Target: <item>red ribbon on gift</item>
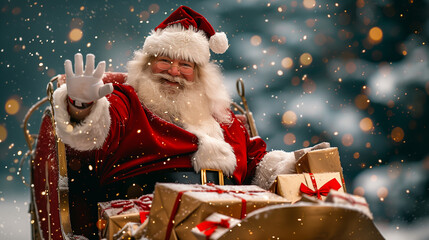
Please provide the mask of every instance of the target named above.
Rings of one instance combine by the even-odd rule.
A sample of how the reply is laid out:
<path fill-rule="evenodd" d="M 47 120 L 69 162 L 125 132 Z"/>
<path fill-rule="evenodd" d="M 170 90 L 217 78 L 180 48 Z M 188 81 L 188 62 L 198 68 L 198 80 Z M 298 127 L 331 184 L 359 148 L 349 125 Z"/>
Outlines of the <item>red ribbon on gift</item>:
<path fill-rule="evenodd" d="M 116 208 L 123 208 L 116 214 L 119 215 L 126 211 L 135 207 L 139 210 L 141 223 L 143 223 L 147 216 L 151 207 L 152 201 L 152 197 L 147 195 L 144 195 L 137 199 L 118 200 L 114 201 L 111 202 L 110 207 L 107 208 L 102 211 L 101 216 L 104 212 L 109 209 Z"/>
<path fill-rule="evenodd" d="M 196 226 L 200 232 L 202 232 L 206 237 L 206 239 L 210 239 L 209 238 L 216 230 L 219 226 L 225 228 L 229 228 L 230 224 L 229 223 L 229 219 L 222 219 L 218 222 L 214 221 L 204 221 L 199 224 Z"/>
<path fill-rule="evenodd" d="M 151 211 L 141 211 L 140 213 L 139 211 L 140 221 L 141 223 L 145 223 L 144 222 L 147 218 L 150 212 Z"/>
<path fill-rule="evenodd" d="M 312 181 L 313 186 L 315 190 L 313 190 L 306 186 L 305 184 L 301 183 L 300 190 L 302 192 L 308 195 L 312 196 L 317 195 L 317 199 L 321 199 L 321 195 L 326 196 L 327 196 L 329 192 L 332 189 L 337 190 L 342 187 L 341 186 L 339 182 L 334 178 L 329 181 L 323 185 L 320 189 L 317 186 L 316 181 L 314 176 L 313 173 L 309 173 Z"/>
<path fill-rule="evenodd" d="M 230 194 L 237 198 L 241 199 L 242 203 L 241 210 L 241 219 L 245 218 L 247 214 L 246 201 L 245 199 L 235 194 L 244 194 L 253 195 L 253 193 L 263 193 L 268 191 L 245 191 L 229 190 L 225 190 L 218 188 L 213 184 L 209 183 L 205 185 L 201 185 L 201 187 L 208 186 L 212 188 L 213 189 L 207 189 L 207 188 L 199 190 L 187 190 L 179 192 L 175 200 L 175 201 L 169 220 L 167 227 L 165 238 L 165 240 L 169 240 L 174 224 L 174 219 L 178 210 L 183 194 L 187 192 L 214 192 L 219 194 L 223 194 L 225 193 Z"/>
<path fill-rule="evenodd" d="M 366 203 L 359 202 L 353 199 L 353 197 L 347 195 L 343 196 L 341 195 L 333 194 L 333 197 L 342 199 L 348 202 L 352 205 L 360 205 L 366 207 L 368 207 L 368 204 Z"/>

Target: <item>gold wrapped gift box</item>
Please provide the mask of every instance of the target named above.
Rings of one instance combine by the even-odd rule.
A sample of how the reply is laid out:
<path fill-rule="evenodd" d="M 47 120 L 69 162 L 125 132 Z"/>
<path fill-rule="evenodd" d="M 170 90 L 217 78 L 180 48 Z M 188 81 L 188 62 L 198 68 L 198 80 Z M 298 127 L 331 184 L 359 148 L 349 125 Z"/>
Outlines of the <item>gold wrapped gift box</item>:
<path fill-rule="evenodd" d="M 321 149 L 317 150 L 313 150 L 304 154 L 296 163 L 296 169 L 297 173 L 314 173 L 335 172 L 339 172 L 344 190 L 346 193 L 346 188 L 342 169 L 339 154 L 337 147 L 331 147 L 329 148 Z"/>
<path fill-rule="evenodd" d="M 293 203 L 301 200 L 302 196 L 307 193 L 301 191 L 301 184 L 303 184 L 307 187 L 315 194 L 313 198 L 317 198 L 317 190 L 321 190 L 324 188 L 326 195 L 321 194 L 321 201 L 325 199 L 331 188 L 326 184 L 334 179 L 340 187 L 338 190 L 340 192 L 344 192 L 344 190 L 341 179 L 340 175 L 337 171 L 332 173 L 318 173 L 312 174 L 316 185 L 316 189 L 311 178 L 311 174 L 307 173 L 299 174 L 286 174 L 278 175 L 276 180 L 271 189 L 278 194 L 284 197 L 289 200 Z"/>
<path fill-rule="evenodd" d="M 175 240 L 180 239 L 185 239 L 189 240 L 196 239 L 190 230 L 214 212 L 217 212 L 235 218 L 241 219 L 245 217 L 247 213 L 269 205 L 280 204 L 289 204 L 290 202 L 284 198 L 253 185 L 231 186 L 205 185 L 179 184 L 169 183 L 158 183 L 155 188 L 153 203 L 150 213 L 147 231 L 147 236 L 151 239 L 171 239 Z"/>
<path fill-rule="evenodd" d="M 106 202 L 98 202 L 98 217 L 99 219 L 97 224 L 99 231 L 100 238 L 105 238 L 109 240 L 112 240 L 114 235 L 120 231 L 127 223 L 136 223 L 141 224 L 142 220 L 146 215 L 151 205 L 152 197 L 151 195 L 144 195 L 137 199 L 117 200 Z"/>

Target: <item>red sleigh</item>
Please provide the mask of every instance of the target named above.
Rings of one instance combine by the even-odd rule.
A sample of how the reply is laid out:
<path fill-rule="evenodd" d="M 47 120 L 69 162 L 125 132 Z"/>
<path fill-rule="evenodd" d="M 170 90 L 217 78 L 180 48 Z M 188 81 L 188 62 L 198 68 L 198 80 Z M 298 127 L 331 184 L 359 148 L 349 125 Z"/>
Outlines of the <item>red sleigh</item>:
<path fill-rule="evenodd" d="M 80 239 L 73 234 L 73 229 L 70 219 L 70 214 L 77 210 L 70 205 L 69 199 L 68 178 L 67 170 L 68 164 L 67 159 L 80 158 L 89 158 L 82 153 L 67 151 L 64 145 L 56 135 L 54 126 L 55 122 L 53 117 L 55 113 L 52 98 L 55 84 L 65 83 L 65 75 L 58 75 L 49 82 L 47 89 L 47 96 L 32 106 L 26 115 L 23 124 L 24 135 L 30 150 L 24 155 L 30 158 L 30 176 L 31 198 L 30 208 L 31 218 L 32 239 Z M 297 207 L 274 209 L 270 214 L 275 218 L 282 221 L 261 221 L 257 219 L 247 221 L 221 239 L 249 239 L 249 232 L 253 233 L 252 239 L 265 239 L 269 236 L 294 236 L 294 239 L 314 239 L 308 237 L 308 231 L 312 232 L 313 236 L 318 236 L 322 239 L 329 239 L 342 236 L 348 239 L 383 239 L 371 220 L 356 211 L 348 210 L 343 208 L 327 207 L 321 208 L 317 206 L 309 207 L 295 206 Z M 244 94 L 243 82 L 240 78 L 237 82 L 237 91 L 241 98 L 244 108 L 234 102 L 233 106 L 235 111 L 239 112 L 239 119 L 244 122 L 251 136 L 258 136 L 252 115 L 248 108 Z M 51 105 L 44 112 L 38 135 L 30 134 L 27 128 L 27 122 L 34 111 L 49 101 Z M 124 83 L 127 74 L 121 73 L 106 73 L 103 78 L 104 83 L 110 82 L 120 84 Z M 332 225 L 320 224 L 320 215 L 332 222 L 339 219 L 339 224 Z M 305 230 L 302 226 L 304 222 L 297 222 L 304 214 L 306 217 Z M 263 224 L 270 226 L 271 232 L 264 232 Z M 283 224 L 290 226 L 286 229 Z"/>

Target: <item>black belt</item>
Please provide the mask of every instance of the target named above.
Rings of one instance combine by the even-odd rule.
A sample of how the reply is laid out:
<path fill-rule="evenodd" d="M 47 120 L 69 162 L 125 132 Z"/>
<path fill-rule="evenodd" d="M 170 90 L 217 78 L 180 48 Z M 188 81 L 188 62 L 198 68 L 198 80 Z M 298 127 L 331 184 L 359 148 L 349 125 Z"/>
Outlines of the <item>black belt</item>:
<path fill-rule="evenodd" d="M 131 198 L 130 194 L 126 192 L 130 186 L 141 186 L 142 191 L 136 193 L 137 197 L 140 195 L 145 194 L 153 193 L 154 189 L 156 183 L 172 183 L 195 184 L 213 183 L 217 185 L 222 185 L 222 180 L 224 185 L 235 185 L 234 181 L 231 177 L 225 176 L 217 170 L 206 169 L 197 173 L 191 169 L 170 169 L 168 170 L 157 171 L 143 174 L 109 184 L 103 187 L 102 193 L 103 192 L 107 194 L 109 199 L 113 197 L 117 199 L 123 197 Z"/>
<path fill-rule="evenodd" d="M 224 176 L 221 170 L 204 169 L 198 173 L 191 171 L 184 171 L 156 172 L 152 173 L 157 175 L 158 182 L 170 182 L 175 183 L 196 184 L 200 184 L 213 183 L 219 185 L 234 185 L 233 179 L 230 177 Z"/>

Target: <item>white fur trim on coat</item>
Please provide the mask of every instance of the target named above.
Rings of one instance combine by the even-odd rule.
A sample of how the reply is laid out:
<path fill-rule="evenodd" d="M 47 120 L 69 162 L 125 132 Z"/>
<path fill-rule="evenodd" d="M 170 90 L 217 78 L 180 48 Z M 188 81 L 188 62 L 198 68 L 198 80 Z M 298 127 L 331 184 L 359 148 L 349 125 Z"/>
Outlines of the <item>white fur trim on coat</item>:
<path fill-rule="evenodd" d="M 67 89 L 66 84 L 64 84 L 54 92 L 53 97 L 55 109 L 56 131 L 58 136 L 64 143 L 77 150 L 84 151 L 101 148 L 109 133 L 111 121 L 109 110 L 109 103 L 106 97 L 104 97 L 96 101 L 92 107 L 91 112 L 82 122 L 73 126 L 70 122 L 70 116 L 67 110 Z"/>
<path fill-rule="evenodd" d="M 157 29 L 156 31 L 152 31 L 150 35 L 146 39 L 142 50 L 147 54 L 156 56 L 161 55 L 167 56 L 174 59 L 181 59 L 194 62 L 200 65 L 204 65 L 208 63 L 210 57 L 209 42 L 203 30 L 197 31 L 191 26 L 186 30 L 181 24 L 176 24 L 163 29 Z"/>
<path fill-rule="evenodd" d="M 295 161 L 295 156 L 293 152 L 287 152 L 279 150 L 275 150 L 267 153 L 258 165 L 256 169 L 255 176 L 252 183 L 261 187 L 265 189 L 269 189 L 276 179 L 277 175 L 282 174 L 290 174 L 296 172 L 295 167 L 296 159 Z"/>
<path fill-rule="evenodd" d="M 219 124 L 213 119 L 212 121 L 208 121 L 197 126 L 186 126 L 185 129 L 198 137 L 199 143 L 197 152 L 193 154 L 192 160 L 192 164 L 196 172 L 198 172 L 202 169 L 221 169 L 226 176 L 231 176 L 233 173 L 237 165 L 235 155 L 231 146 L 226 142 L 225 142 L 222 129 Z"/>

